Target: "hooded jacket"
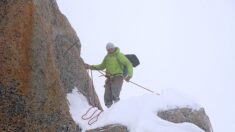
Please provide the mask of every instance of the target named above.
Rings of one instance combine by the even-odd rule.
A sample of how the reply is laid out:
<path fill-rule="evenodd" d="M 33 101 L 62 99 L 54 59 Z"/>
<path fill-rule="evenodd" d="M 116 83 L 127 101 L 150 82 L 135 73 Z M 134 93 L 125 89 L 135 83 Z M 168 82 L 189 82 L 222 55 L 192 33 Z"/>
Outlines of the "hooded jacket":
<path fill-rule="evenodd" d="M 106 75 L 110 76 L 123 75 L 124 68 L 126 65 L 128 72 L 128 77 L 130 77 L 131 78 L 133 74 L 133 67 L 131 63 L 126 56 L 122 53 L 121 53 L 119 48 L 117 46 L 115 50 L 113 53 L 108 53 L 104 58 L 101 64 L 96 65 L 92 65 L 91 68 L 91 69 L 96 70 L 102 70 L 106 69 Z"/>

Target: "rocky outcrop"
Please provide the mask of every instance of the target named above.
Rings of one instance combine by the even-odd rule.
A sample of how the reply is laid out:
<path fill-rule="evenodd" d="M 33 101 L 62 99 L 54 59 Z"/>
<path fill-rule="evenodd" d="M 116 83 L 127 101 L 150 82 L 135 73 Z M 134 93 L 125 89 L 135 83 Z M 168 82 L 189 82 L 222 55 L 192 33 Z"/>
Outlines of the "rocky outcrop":
<path fill-rule="evenodd" d="M 109 125 L 107 126 L 95 129 L 85 131 L 88 132 L 128 132 L 128 130 L 125 126 L 119 125 Z"/>
<path fill-rule="evenodd" d="M 198 110 L 194 110 L 190 108 L 176 108 L 178 109 L 174 109 L 163 111 L 158 112 L 158 116 L 165 120 L 176 123 L 180 123 L 187 122 L 192 123 L 196 125 L 207 132 L 211 132 L 213 131 L 211 125 L 209 118 L 206 114 L 203 108 L 202 108 Z"/>
<path fill-rule="evenodd" d="M 81 130 L 73 120 L 70 114 L 66 98 L 66 94 L 71 91 L 76 86 L 82 94 L 87 97 L 89 103 L 102 109 L 90 79 L 86 71 L 83 66 L 83 61 L 80 56 L 81 45 L 79 39 L 66 18 L 60 12 L 55 0 L 1 0 L 0 3 L 0 132 L 32 132 L 36 131 L 65 132 L 80 132 Z M 210 124 L 208 118 L 203 110 L 195 111 L 185 108 L 177 109 L 159 112 L 157 115 L 166 120 L 178 123 L 183 122 L 190 122 L 196 124 L 207 132 L 210 132 Z M 119 125 L 110 125 L 92 130 L 86 132 L 127 132 L 128 130 L 125 126 Z"/>
<path fill-rule="evenodd" d="M 67 131 L 71 132 L 80 131 L 79 128 L 71 118 L 66 98 L 66 93 L 70 92 L 74 87 L 78 88 L 80 92 L 84 94 L 92 105 L 99 107 L 101 110 L 101 107 L 87 73 L 83 66 L 83 61 L 80 57 L 81 44 L 75 32 L 72 28 L 68 21 L 60 12 L 56 3 L 56 0 L 1 0 L 0 3 L 0 118 L 0 132 L 21 131 Z"/>
<path fill-rule="evenodd" d="M 175 108 L 177 109 L 173 109 L 160 111 L 157 113 L 157 116 L 165 120 L 175 123 L 182 123 L 186 122 L 194 124 L 206 132 L 213 132 L 213 131 L 209 118 L 206 114 L 203 108 L 197 110 L 189 108 Z M 128 130 L 125 126 L 119 125 L 109 125 L 107 126 L 98 128 L 86 131 L 87 132 L 124 132 L 128 132 Z"/>

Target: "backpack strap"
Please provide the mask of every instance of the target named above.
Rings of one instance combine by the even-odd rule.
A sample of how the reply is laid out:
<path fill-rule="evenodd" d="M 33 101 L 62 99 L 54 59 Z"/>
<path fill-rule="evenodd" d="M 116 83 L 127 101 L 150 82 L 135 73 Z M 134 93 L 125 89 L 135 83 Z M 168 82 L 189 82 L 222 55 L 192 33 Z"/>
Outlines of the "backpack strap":
<path fill-rule="evenodd" d="M 122 64 L 123 66 L 124 64 L 123 65 L 118 57 L 118 54 L 116 55 L 115 56 L 118 62 L 120 67 L 122 68 Z"/>
<path fill-rule="evenodd" d="M 122 63 L 121 62 L 119 58 L 118 59 L 118 55 L 117 53 L 116 58 L 119 64 L 120 68 L 122 68 L 122 64 L 124 69 L 123 70 L 123 75 L 124 79 L 128 74 L 128 71 L 127 66 L 126 66 Z"/>

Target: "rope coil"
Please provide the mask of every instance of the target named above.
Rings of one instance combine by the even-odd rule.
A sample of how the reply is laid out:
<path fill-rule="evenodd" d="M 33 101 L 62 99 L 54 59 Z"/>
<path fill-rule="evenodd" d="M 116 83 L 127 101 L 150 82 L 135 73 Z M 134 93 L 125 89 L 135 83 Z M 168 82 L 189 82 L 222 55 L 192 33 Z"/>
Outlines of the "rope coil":
<path fill-rule="evenodd" d="M 93 106 L 95 104 L 92 105 L 92 101 L 89 97 L 89 102 L 92 106 L 87 110 L 85 114 L 81 116 L 83 117 L 80 117 L 84 120 L 88 120 L 88 125 L 92 125 L 94 123 L 98 121 L 99 116 L 103 111 L 98 109 L 98 107 Z M 91 71 L 91 82 L 93 86 L 93 78 L 92 69 Z M 92 95 L 95 99 L 95 92 L 96 91 L 92 90 Z M 94 107 L 96 109 L 97 110 L 93 111 L 93 114 L 91 111 Z M 89 117 L 88 114 L 89 114 L 91 113 L 91 114 Z"/>
<path fill-rule="evenodd" d="M 84 115 L 82 115 L 82 119 L 84 120 L 88 120 L 88 124 L 91 125 L 97 121 L 98 121 L 99 115 L 103 112 L 101 110 L 97 109 L 88 117 L 86 117 L 90 111 L 94 108 L 98 108 L 96 107 L 92 107 L 94 106 L 90 107 Z M 99 111 L 98 113 L 96 112 Z"/>

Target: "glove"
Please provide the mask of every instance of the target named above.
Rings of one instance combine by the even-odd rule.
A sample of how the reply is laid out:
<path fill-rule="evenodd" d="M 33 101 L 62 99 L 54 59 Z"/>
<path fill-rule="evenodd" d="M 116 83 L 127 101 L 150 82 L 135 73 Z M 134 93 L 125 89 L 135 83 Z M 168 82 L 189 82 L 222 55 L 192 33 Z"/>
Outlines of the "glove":
<path fill-rule="evenodd" d="M 91 66 L 90 65 L 85 63 L 84 65 L 85 69 L 91 69 Z"/>
<path fill-rule="evenodd" d="M 132 77 L 129 76 L 125 77 L 125 81 L 129 82 L 131 78 Z"/>

